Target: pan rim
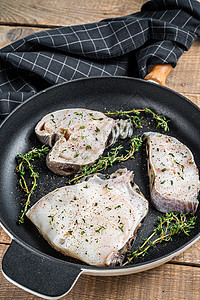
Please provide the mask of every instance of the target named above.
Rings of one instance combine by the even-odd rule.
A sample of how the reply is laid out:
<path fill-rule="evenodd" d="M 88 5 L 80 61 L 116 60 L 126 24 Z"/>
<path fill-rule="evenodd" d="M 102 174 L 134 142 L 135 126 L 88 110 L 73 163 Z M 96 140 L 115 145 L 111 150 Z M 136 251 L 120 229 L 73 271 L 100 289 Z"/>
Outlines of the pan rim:
<path fill-rule="evenodd" d="M 16 111 L 22 107 L 22 106 L 27 105 L 28 102 L 44 93 L 48 92 L 50 90 L 57 88 L 64 85 L 73 84 L 74 82 L 95 80 L 99 79 L 97 80 L 107 79 L 105 80 L 111 79 L 111 80 L 115 79 L 120 80 L 124 79 L 127 80 L 131 80 L 135 81 L 142 82 L 151 86 L 155 86 L 159 89 L 164 89 L 173 94 L 175 94 L 183 99 L 190 104 L 195 108 L 200 111 L 200 107 L 199 107 L 194 103 L 186 97 L 179 93 L 165 86 L 162 86 L 156 83 L 144 79 L 131 77 L 123 76 L 103 76 L 99 77 L 91 76 L 92 77 L 76 79 L 71 81 L 65 82 L 52 86 L 49 87 L 33 95 L 29 98 L 27 99 L 12 110 L 12 112 L 4 119 L 0 125 L 0 129 L 2 128 L 7 121 Z"/>
<path fill-rule="evenodd" d="M 116 267 L 99 267 L 80 264 L 75 263 L 66 261 L 49 255 L 41 251 L 36 249 L 28 244 L 20 238 L 15 233 L 10 230 L 8 225 L 4 221 L 0 220 L 0 224 L 6 232 L 10 235 L 12 239 L 20 244 L 24 247 L 29 251 L 32 251 L 38 254 L 54 260 L 57 260 L 61 262 L 69 264 L 71 266 L 80 268 L 82 270 L 92 270 L 101 273 L 106 271 L 104 270 L 109 270 L 114 272 L 116 270 L 120 270 L 125 273 L 128 269 L 133 269 L 139 268 L 145 266 L 151 265 L 168 257 L 175 256 L 177 252 L 184 251 L 184 248 L 188 247 L 193 243 L 200 238 L 200 232 L 186 243 L 168 254 L 163 255 L 161 258 L 155 258 L 147 262 L 141 262 L 137 264 L 137 266 L 132 265 L 128 265 L 123 267 L 120 266 Z M 158 89 L 165 89 L 174 95 L 175 94 L 180 97 L 191 105 L 200 112 L 200 108 L 193 102 L 177 92 L 167 87 L 160 86 L 155 84 L 156 83 L 149 82 L 139 78 L 134 78 L 123 76 L 104 76 L 100 77 L 94 77 L 77 79 L 72 81 L 61 83 L 55 86 L 52 86 L 32 96 L 16 107 L 5 119 L 0 126 L 0 130 L 4 125 L 21 107 L 26 105 L 32 100 L 42 94 L 48 92 L 53 89 L 59 88 L 60 86 L 72 84 L 75 82 L 83 81 L 100 80 L 127 80 L 139 82 L 142 82 L 149 85 L 157 86 Z"/>
<path fill-rule="evenodd" d="M 182 246 L 173 251 L 168 254 L 163 255 L 161 258 L 155 258 L 147 262 L 141 262 L 136 265 L 138 266 L 134 266 L 134 264 L 126 265 L 128 266 L 105 267 L 101 267 L 86 265 L 84 265 L 80 263 L 74 263 L 70 262 L 54 257 L 42 252 L 39 250 L 29 245 L 21 239 L 15 236 L 12 236 L 11 234 L 1 221 L 0 223 L 1 226 L 5 231 L 12 239 L 12 241 L 14 241 L 22 246 L 28 251 L 32 252 L 38 255 L 52 260 L 61 262 L 79 269 L 83 271 L 86 274 L 91 275 L 93 274 L 91 273 L 96 273 L 92 275 L 97 275 L 98 274 L 99 276 L 106 271 L 108 271 L 108 276 L 118 272 L 122 275 L 124 274 L 122 273 L 127 273 L 127 269 L 131 269 L 130 273 L 135 273 L 140 271 L 140 269 L 145 270 L 147 270 L 153 268 L 162 264 L 170 260 L 175 256 L 180 254 L 191 246 L 197 241 L 200 239 L 200 232 L 193 238 Z M 135 272 L 133 271 L 136 270 Z M 90 272 L 93 271 L 95 272 Z"/>

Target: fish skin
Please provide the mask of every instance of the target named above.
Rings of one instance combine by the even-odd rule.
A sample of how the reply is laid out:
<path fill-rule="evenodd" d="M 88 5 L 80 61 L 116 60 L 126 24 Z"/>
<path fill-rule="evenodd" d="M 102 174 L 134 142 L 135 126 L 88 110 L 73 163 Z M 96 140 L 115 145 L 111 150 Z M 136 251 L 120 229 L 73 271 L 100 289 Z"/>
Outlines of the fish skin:
<path fill-rule="evenodd" d="M 132 185 L 133 177 L 133 172 L 123 169 L 116 172 L 108 179 L 101 179 L 97 174 L 87 180 L 77 184 L 63 187 L 53 191 L 43 197 L 32 207 L 28 211 L 26 215 L 35 225 L 46 240 L 57 250 L 64 254 L 75 258 L 81 260 L 90 265 L 99 266 L 114 266 L 123 260 L 124 256 L 130 248 L 130 244 L 148 211 L 148 202 L 138 189 L 137 185 Z"/>
<path fill-rule="evenodd" d="M 38 123 L 35 128 L 35 133 L 41 142 L 48 145 L 53 148 L 49 153 L 46 160 L 47 165 L 50 170 L 59 175 L 63 175 L 65 176 L 79 172 L 85 165 L 92 165 L 103 153 L 105 149 L 115 143 L 118 137 L 125 138 L 132 135 L 133 131 L 132 123 L 128 120 L 115 120 L 98 111 L 77 108 L 75 109 L 65 109 L 53 112 L 43 117 Z"/>
<path fill-rule="evenodd" d="M 175 138 L 173 137 L 155 132 L 146 132 L 143 136 L 146 141 L 146 148 L 148 160 L 148 171 L 150 187 L 151 201 L 155 208 L 159 211 L 164 212 L 189 213 L 194 214 L 196 211 L 199 203 L 198 198 L 200 187 L 199 172 L 195 163 L 193 155 L 189 148 Z"/>

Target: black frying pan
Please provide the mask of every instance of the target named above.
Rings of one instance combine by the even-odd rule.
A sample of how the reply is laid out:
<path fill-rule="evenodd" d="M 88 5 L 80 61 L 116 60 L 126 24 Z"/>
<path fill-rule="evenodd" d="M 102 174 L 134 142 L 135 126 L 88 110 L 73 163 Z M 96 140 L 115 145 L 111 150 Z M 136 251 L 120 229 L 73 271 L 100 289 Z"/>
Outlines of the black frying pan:
<path fill-rule="evenodd" d="M 169 134 L 176 137 L 190 148 L 194 155 L 198 168 L 200 167 L 200 130 L 200 109 L 184 97 L 168 89 L 142 80 L 118 77 L 103 77 L 78 80 L 51 88 L 34 96 L 16 109 L 6 120 L 0 128 L 1 139 L 0 148 L 0 219 L 3 227 L 12 238 L 12 242 L 2 261 L 2 270 L 5 276 L 14 283 L 31 292 L 49 299 L 56 298 L 68 292 L 76 281 L 81 273 L 95 275 L 122 275 L 147 270 L 167 261 L 184 250 L 197 240 L 200 234 L 199 221 L 199 209 L 197 213 L 197 224 L 189 236 L 179 236 L 171 242 L 162 244 L 150 250 L 149 254 L 137 261 L 132 265 L 124 267 L 104 268 L 89 266 L 59 253 L 52 249 L 39 233 L 32 223 L 27 220 L 21 225 L 17 225 L 18 216 L 20 212 L 23 195 L 17 185 L 17 177 L 14 173 L 16 162 L 15 158 L 18 153 L 25 153 L 35 146 L 42 146 L 35 136 L 34 129 L 35 125 L 45 114 L 59 109 L 79 107 L 102 111 L 108 111 L 125 110 L 148 107 L 158 113 L 166 116 L 170 121 L 170 130 Z M 144 146 L 136 155 L 134 160 L 129 160 L 122 164 L 116 164 L 106 172 L 111 173 L 121 166 L 134 170 L 136 182 L 140 187 L 145 196 L 149 199 L 149 190 Z M 45 194 L 52 190 L 65 184 L 66 178 L 55 175 L 48 170 L 44 159 L 36 163 L 40 174 L 39 185 L 32 199 L 32 204 Z M 139 232 L 133 247 L 138 247 L 142 239 L 149 236 L 160 213 L 150 206 L 150 210 Z M 157 130 L 147 122 L 143 129 L 135 133 L 141 133 L 148 130 Z"/>

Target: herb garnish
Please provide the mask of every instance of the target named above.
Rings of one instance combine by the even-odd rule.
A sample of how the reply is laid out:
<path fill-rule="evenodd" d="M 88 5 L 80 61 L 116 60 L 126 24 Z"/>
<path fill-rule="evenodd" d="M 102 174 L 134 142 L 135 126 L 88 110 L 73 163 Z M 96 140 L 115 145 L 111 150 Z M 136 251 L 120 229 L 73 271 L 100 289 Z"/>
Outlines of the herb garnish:
<path fill-rule="evenodd" d="M 62 134 L 65 134 L 66 132 L 66 130 L 60 130 L 61 135 Z"/>
<path fill-rule="evenodd" d="M 180 172 L 177 172 L 177 173 L 182 180 L 184 180 L 183 176 L 181 176 Z"/>
<path fill-rule="evenodd" d="M 19 217 L 19 223 L 24 223 L 24 217 L 30 204 L 30 199 L 37 185 L 37 178 L 39 177 L 38 173 L 34 171 L 34 167 L 31 162 L 35 160 L 35 158 L 39 158 L 45 155 L 49 152 L 49 147 L 43 145 L 41 148 L 32 148 L 32 150 L 23 155 L 21 153 L 17 155 L 17 164 L 18 164 L 15 170 L 19 175 L 20 177 L 19 182 L 18 182 L 20 186 L 25 193 L 26 197 L 26 202 L 25 202 L 23 210 L 21 210 L 21 214 L 22 213 Z M 29 189 L 25 176 L 27 175 L 27 170 L 29 173 L 29 177 L 33 178 L 32 179 L 31 186 Z"/>
<path fill-rule="evenodd" d="M 114 208 L 116 209 L 121 208 L 121 205 L 119 205 Z"/>
<path fill-rule="evenodd" d="M 104 119 L 102 118 L 93 118 L 95 117 L 91 118 L 94 120 L 100 120 L 100 121 Z"/>
<path fill-rule="evenodd" d="M 163 131 L 167 131 L 169 130 L 168 123 L 170 121 L 166 120 L 166 117 L 157 114 L 150 109 L 148 108 L 144 108 L 142 109 L 135 109 L 128 111 L 122 111 L 122 110 L 114 112 L 110 112 L 104 113 L 109 116 L 112 115 L 120 116 L 124 116 L 131 120 L 135 126 L 135 127 L 142 128 L 142 118 L 139 118 L 138 115 L 140 115 L 142 111 L 143 112 L 149 114 L 151 114 L 153 119 L 157 123 L 156 128 L 161 128 L 165 130 Z"/>
<path fill-rule="evenodd" d="M 84 166 L 81 170 L 81 174 L 76 176 L 72 179 L 68 181 L 68 184 L 75 183 L 80 179 L 83 177 L 105 170 L 110 166 L 112 166 L 114 162 L 122 162 L 127 160 L 132 157 L 133 157 L 134 153 L 138 151 L 142 144 L 142 138 L 136 135 L 136 136 L 131 137 L 130 142 L 130 148 L 125 156 L 123 155 L 119 155 L 119 151 L 124 148 L 122 147 L 124 146 L 120 145 L 114 148 L 111 148 L 111 151 L 107 153 L 107 156 L 100 156 L 99 160 L 91 166 L 89 165 Z"/>
<path fill-rule="evenodd" d="M 78 115 L 83 116 L 83 113 L 82 112 L 78 113 L 79 112 L 74 112 L 74 114 Z"/>
<path fill-rule="evenodd" d="M 53 219 L 54 221 L 54 216 L 49 215 L 48 217 L 50 218 L 49 224 L 52 225 Z"/>
<path fill-rule="evenodd" d="M 99 229 L 98 229 L 94 231 L 100 233 L 100 229 L 101 230 L 106 228 L 104 226 L 100 226 Z"/>
<path fill-rule="evenodd" d="M 112 209 L 109 207 L 104 207 L 109 211 Z"/>
<path fill-rule="evenodd" d="M 120 226 L 117 227 L 123 232 L 125 231 L 123 229 L 124 225 Z"/>
<path fill-rule="evenodd" d="M 171 241 L 173 236 L 176 235 L 180 235 L 178 234 L 183 233 L 188 236 L 190 232 L 194 227 L 196 220 L 197 217 L 195 216 L 188 218 L 187 219 L 188 214 L 182 214 L 184 213 L 179 214 L 179 215 L 172 212 L 171 213 L 167 213 L 163 216 L 162 217 L 158 217 L 157 223 L 157 227 L 155 227 L 153 232 L 144 242 L 138 249 L 134 251 L 130 251 L 127 256 L 127 261 L 122 265 L 124 266 L 130 263 L 134 260 L 141 256 L 145 256 L 148 252 L 147 252 L 150 247 L 155 247 L 155 245 L 159 243 Z"/>
<path fill-rule="evenodd" d="M 86 150 L 91 149 L 93 148 L 89 145 L 87 145 L 86 148 Z"/>
<path fill-rule="evenodd" d="M 125 161 L 132 157 L 133 157 L 134 153 L 139 151 L 139 149 L 142 145 L 143 141 L 142 142 L 142 138 L 137 135 L 136 135 L 132 137 L 131 136 L 130 143 L 130 150 L 126 150 L 127 154 L 123 157 L 121 157 L 121 161 Z"/>
<path fill-rule="evenodd" d="M 111 190 L 113 189 L 109 187 L 108 188 L 108 184 L 106 184 L 105 187 L 106 189 Z"/>

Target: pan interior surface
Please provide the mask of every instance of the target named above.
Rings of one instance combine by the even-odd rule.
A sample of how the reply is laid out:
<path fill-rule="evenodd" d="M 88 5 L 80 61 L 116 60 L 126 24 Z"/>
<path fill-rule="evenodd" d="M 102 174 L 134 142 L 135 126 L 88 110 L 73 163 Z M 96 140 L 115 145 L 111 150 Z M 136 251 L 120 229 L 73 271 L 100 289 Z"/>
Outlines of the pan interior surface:
<path fill-rule="evenodd" d="M 101 111 L 101 112 L 121 110 L 130 110 L 134 108 L 144 108 L 148 107 L 157 113 L 165 116 L 170 120 L 169 124 L 170 130 L 167 134 L 174 136 L 190 148 L 194 155 L 195 161 L 200 170 L 200 134 L 199 130 L 200 126 L 200 112 L 199 108 L 183 97 L 168 89 L 136 79 L 116 77 L 102 77 L 79 80 L 57 86 L 39 94 L 27 101 L 13 112 L 2 125 L 0 130 L 1 134 L 0 157 L 0 220 L 5 227 L 16 239 L 28 246 L 43 253 L 64 261 L 85 265 L 79 261 L 63 255 L 56 251 L 44 240 L 35 227 L 30 221 L 26 219 L 24 224 L 18 225 L 18 217 L 22 208 L 22 200 L 24 196 L 17 183 L 18 179 L 15 173 L 17 154 L 27 152 L 34 147 L 41 147 L 41 143 L 38 140 L 34 132 L 35 125 L 46 114 L 60 109 L 69 108 L 83 108 Z M 135 175 L 134 179 L 147 199 L 150 200 L 145 147 L 143 146 L 135 155 L 135 159 L 131 159 L 123 163 L 116 164 L 103 173 L 110 174 L 119 168 L 125 167 L 133 171 Z M 180 235 L 170 242 L 161 244 L 149 251 L 148 255 L 135 262 L 132 267 L 158 260 L 165 256 L 170 254 L 191 242 L 199 235 L 199 227 L 197 226 L 191 231 L 190 236 Z M 34 162 L 39 173 L 38 186 L 31 200 L 32 205 L 43 196 L 54 189 L 65 185 L 67 181 L 66 177 L 58 176 L 52 173 L 46 166 L 44 158 Z M 147 238 L 153 230 L 158 216 L 162 215 L 150 205 L 150 209 L 147 215 L 134 243 L 134 247 L 138 247 L 142 243 L 141 239 Z M 148 130 L 159 131 L 155 127 L 152 122 L 146 122 L 141 130 L 136 129 L 134 134 L 141 134 Z M 199 210 L 196 212 L 197 218 L 196 225 L 199 221 Z M 165 133 L 161 129 L 160 133 Z M 125 140 L 124 145 L 128 142 Z"/>

